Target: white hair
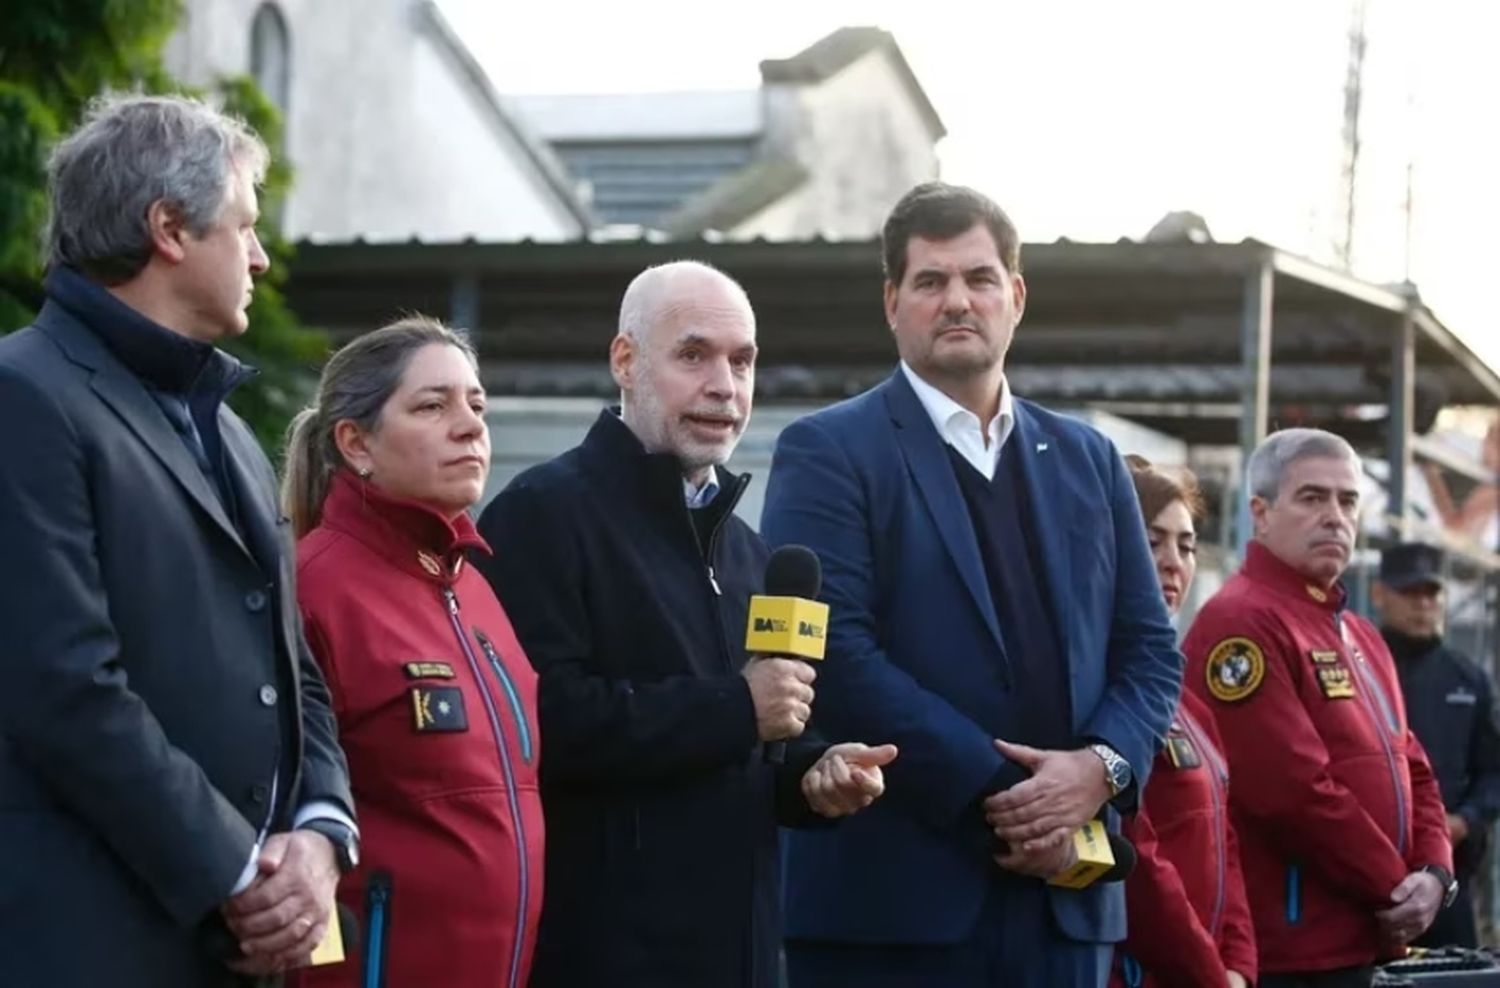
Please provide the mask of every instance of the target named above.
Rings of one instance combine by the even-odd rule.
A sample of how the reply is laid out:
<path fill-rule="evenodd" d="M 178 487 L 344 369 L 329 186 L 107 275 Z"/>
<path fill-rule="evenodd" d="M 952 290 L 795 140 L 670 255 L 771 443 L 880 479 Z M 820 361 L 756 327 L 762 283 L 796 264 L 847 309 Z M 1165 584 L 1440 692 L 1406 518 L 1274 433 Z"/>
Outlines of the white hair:
<path fill-rule="evenodd" d="M 1302 428 L 1290 428 L 1273 433 L 1260 443 L 1250 456 L 1246 471 L 1248 493 L 1273 503 L 1279 491 L 1285 471 L 1294 462 L 1310 458 L 1326 458 L 1346 461 L 1355 467 L 1356 472 L 1361 470 L 1360 458 L 1350 444 L 1340 436 L 1320 429 Z"/>

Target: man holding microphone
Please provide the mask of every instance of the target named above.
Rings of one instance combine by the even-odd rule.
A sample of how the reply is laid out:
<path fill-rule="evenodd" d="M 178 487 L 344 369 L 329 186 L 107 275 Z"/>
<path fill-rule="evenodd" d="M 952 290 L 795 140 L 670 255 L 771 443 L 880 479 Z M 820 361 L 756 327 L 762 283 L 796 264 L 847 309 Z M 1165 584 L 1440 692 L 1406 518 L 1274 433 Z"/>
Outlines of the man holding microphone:
<path fill-rule="evenodd" d="M 541 726 L 547 748 L 541 775 L 548 821 L 547 887 L 532 983 L 540 987 L 582 985 L 768 988 L 776 983 L 780 938 L 777 824 L 804 825 L 860 810 L 883 791 L 882 767 L 897 754 L 892 746 L 820 745 L 799 741 L 814 702 L 814 666 L 785 658 L 749 658 L 740 643 L 770 555 L 762 540 L 732 512 L 749 479 L 723 469 L 750 415 L 756 355 L 754 316 L 742 288 L 716 270 L 690 261 L 643 271 L 626 290 L 609 362 L 622 396 L 621 408 L 604 410 L 580 446 L 516 478 L 485 510 L 479 528 L 496 552 L 481 566 L 509 607 L 518 635 L 539 673 Z"/>

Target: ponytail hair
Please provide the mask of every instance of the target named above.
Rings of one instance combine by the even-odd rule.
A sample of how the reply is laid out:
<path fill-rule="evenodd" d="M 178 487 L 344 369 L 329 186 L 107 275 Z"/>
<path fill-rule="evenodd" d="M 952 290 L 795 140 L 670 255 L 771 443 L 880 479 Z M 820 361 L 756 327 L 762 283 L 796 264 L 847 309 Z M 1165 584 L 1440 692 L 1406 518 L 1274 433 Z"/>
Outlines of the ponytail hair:
<path fill-rule="evenodd" d="M 377 432 L 383 407 L 398 388 L 413 355 L 427 345 L 447 345 L 459 349 L 477 369 L 477 357 L 470 343 L 438 320 L 414 314 L 356 338 L 334 353 L 322 371 L 315 403 L 296 414 L 285 435 L 284 474 L 281 492 L 283 511 L 290 517 L 294 534 L 298 539 L 317 526 L 336 469 L 346 466 L 334 440 L 334 428 L 340 421 L 351 420 L 365 433 Z"/>

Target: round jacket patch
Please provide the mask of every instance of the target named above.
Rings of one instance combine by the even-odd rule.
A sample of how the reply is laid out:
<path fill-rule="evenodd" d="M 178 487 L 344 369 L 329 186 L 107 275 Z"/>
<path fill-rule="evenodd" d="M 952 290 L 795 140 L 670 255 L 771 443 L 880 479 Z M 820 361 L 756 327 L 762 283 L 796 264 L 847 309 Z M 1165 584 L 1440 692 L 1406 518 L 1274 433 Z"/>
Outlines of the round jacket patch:
<path fill-rule="evenodd" d="M 1209 691 L 1217 699 L 1224 702 L 1238 702 L 1253 694 L 1264 678 L 1265 662 L 1263 652 L 1255 642 L 1245 637 L 1233 637 L 1221 641 L 1210 652 L 1206 666 L 1206 680 Z"/>

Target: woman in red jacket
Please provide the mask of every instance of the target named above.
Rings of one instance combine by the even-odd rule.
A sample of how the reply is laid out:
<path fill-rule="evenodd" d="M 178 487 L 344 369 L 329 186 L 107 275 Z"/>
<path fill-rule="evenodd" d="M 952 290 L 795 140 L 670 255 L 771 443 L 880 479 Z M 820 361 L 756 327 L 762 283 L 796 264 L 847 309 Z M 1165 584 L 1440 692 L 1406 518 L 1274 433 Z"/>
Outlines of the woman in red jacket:
<path fill-rule="evenodd" d="M 526 985 L 542 896 L 543 822 L 537 782 L 536 678 L 503 609 L 484 578 L 464 561 L 466 551 L 490 552 L 467 513 L 482 495 L 490 463 L 490 446 L 474 352 L 465 341 L 434 321 L 411 317 L 361 337 L 336 352 L 323 371 L 317 404 L 300 414 L 289 433 L 284 501 L 298 541 L 298 591 L 309 644 L 325 673 L 350 771 L 362 840 L 337 895 L 361 920 L 359 956 L 299 972 L 292 984 L 310 988 L 442 985 L 446 988 L 521 988 Z"/>
<path fill-rule="evenodd" d="M 1228 813 L 1226 765 L 1210 711 L 1192 693 L 1185 693 L 1156 760 L 1137 815 L 1125 821 L 1124 833 L 1136 846 L 1140 862 L 1126 882 L 1128 939 L 1118 948 L 1112 986 L 1163 988 L 1245 987 L 1256 979 L 1256 952 L 1235 834 Z M 1149 539 L 1168 609 L 1175 614 L 1183 602 L 1196 571 L 1196 518 L 1201 517 L 1201 500 L 1195 479 L 1186 470 L 1175 476 L 1136 456 L 1127 459 L 1148 528 Z"/>

